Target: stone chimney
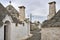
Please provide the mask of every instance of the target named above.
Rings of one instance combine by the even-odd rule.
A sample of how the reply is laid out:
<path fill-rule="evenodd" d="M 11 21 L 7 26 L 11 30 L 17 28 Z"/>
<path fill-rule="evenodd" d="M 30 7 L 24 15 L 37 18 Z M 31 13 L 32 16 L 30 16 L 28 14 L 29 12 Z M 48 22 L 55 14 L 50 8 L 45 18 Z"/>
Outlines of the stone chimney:
<path fill-rule="evenodd" d="M 52 18 L 56 13 L 56 5 L 55 7 L 56 3 L 55 1 L 47 3 L 49 4 L 49 11 L 48 20 Z"/>
<path fill-rule="evenodd" d="M 25 7 L 24 6 L 20 6 L 19 9 L 20 10 L 19 19 L 20 21 L 24 21 L 25 19 Z"/>

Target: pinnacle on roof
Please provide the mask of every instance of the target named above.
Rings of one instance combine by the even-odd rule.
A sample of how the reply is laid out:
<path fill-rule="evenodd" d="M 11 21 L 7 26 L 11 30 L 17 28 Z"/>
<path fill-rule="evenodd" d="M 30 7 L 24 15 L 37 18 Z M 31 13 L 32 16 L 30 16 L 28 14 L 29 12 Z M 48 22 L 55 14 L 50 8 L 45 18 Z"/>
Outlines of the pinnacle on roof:
<path fill-rule="evenodd" d="M 8 2 L 11 4 L 11 1 Z"/>

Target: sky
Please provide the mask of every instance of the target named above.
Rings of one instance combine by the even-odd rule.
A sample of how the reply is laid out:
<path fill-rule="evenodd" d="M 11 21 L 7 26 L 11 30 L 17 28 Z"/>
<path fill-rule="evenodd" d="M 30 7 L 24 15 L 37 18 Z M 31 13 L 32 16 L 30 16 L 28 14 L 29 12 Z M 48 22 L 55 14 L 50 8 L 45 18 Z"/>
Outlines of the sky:
<path fill-rule="evenodd" d="M 31 13 L 32 15 L 32 21 L 40 21 L 41 23 L 45 20 L 46 20 L 49 13 L 49 4 L 48 3 L 52 1 L 56 1 L 56 13 L 60 8 L 60 0 L 0 0 L 0 4 L 1 2 L 5 7 L 9 5 L 9 1 L 11 1 L 11 6 L 12 4 L 15 8 L 15 9 L 19 11 L 19 8 L 17 7 L 21 6 L 25 6 L 26 8 L 26 12 L 25 13 L 27 18 L 31 17 L 30 16 Z"/>

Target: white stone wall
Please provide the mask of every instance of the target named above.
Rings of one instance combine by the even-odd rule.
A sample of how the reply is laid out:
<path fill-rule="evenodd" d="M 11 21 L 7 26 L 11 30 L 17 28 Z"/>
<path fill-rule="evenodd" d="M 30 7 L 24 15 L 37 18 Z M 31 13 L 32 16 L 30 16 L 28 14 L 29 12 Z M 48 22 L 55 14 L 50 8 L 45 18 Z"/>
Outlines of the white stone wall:
<path fill-rule="evenodd" d="M 11 40 L 19 40 L 23 39 L 27 36 L 29 35 L 28 29 L 28 25 L 27 27 L 26 23 L 24 27 L 22 24 L 18 24 L 18 26 L 14 26 L 16 25 L 14 24 L 12 25 L 11 26 Z"/>
<path fill-rule="evenodd" d="M 7 15 L 2 21 L 4 22 L 8 20 L 9 22 L 10 20 L 10 26 L 7 28 L 9 28 L 8 33 L 9 31 L 9 35 L 7 35 L 11 38 L 8 40 L 19 40 L 23 39 L 27 36 L 29 35 L 30 31 L 30 25 L 28 23 L 24 22 L 24 27 L 23 24 L 18 24 L 18 26 L 16 26 L 16 24 L 11 22 L 13 21 L 10 16 Z M 4 40 L 4 26 L 3 26 L 1 27 L 0 28 L 0 40 Z"/>
<path fill-rule="evenodd" d="M 4 27 L 2 27 L 4 26 L 0 27 L 0 40 L 4 40 Z"/>
<path fill-rule="evenodd" d="M 11 17 L 11 16 L 6 15 L 6 16 L 2 21 L 4 24 L 7 20 L 8 21 L 12 23 L 13 21 Z"/>
<path fill-rule="evenodd" d="M 20 24 L 17 26 L 15 26 L 15 23 L 11 23 L 10 28 L 9 26 L 10 31 L 9 29 L 10 34 L 9 32 L 10 36 L 10 40 L 19 40 L 23 39 L 30 34 L 29 33 L 30 29 L 29 31 L 29 27 L 26 23 L 24 27 L 22 24 Z M 4 40 L 4 27 L 3 25 L 0 29 L 0 40 Z M 9 35 L 8 34 L 8 36 L 9 36 Z"/>
<path fill-rule="evenodd" d="M 41 33 L 41 40 L 60 40 L 60 27 L 53 27 L 49 28 L 42 28 Z"/>
<path fill-rule="evenodd" d="M 23 26 L 23 24 L 19 25 L 18 26 L 16 29 L 16 37 L 17 39 L 15 40 L 19 39 L 17 40 L 22 39 L 28 35 L 27 25 Z"/>

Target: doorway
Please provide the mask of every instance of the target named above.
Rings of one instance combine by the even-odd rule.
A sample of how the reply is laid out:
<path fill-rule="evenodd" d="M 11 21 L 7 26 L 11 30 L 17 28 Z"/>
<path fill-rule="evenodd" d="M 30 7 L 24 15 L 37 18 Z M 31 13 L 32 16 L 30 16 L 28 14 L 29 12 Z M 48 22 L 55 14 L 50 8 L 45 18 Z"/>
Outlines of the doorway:
<path fill-rule="evenodd" d="M 6 21 L 4 27 L 4 40 L 10 40 L 10 33 L 9 29 L 10 25 L 9 27 L 10 23 L 9 21 Z"/>

